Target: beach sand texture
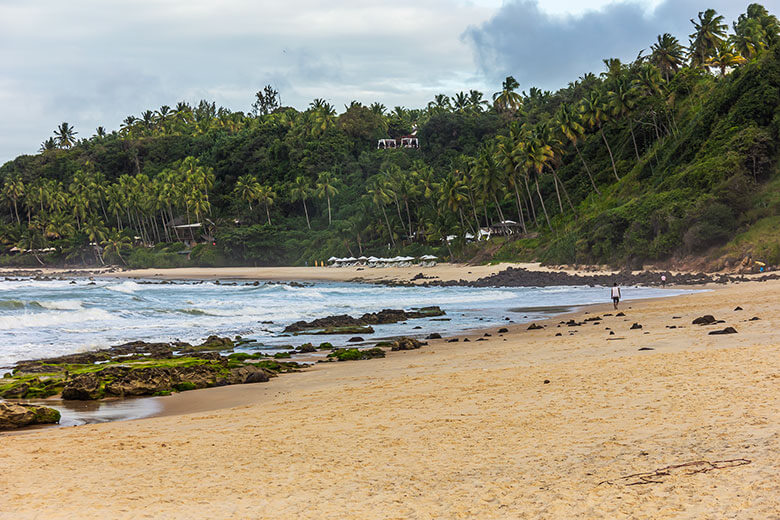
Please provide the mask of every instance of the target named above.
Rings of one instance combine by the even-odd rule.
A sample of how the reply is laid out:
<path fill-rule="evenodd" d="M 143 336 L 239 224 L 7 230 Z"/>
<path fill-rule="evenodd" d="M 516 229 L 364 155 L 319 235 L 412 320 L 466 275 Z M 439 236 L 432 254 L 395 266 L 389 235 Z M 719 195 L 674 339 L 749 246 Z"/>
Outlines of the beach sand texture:
<path fill-rule="evenodd" d="M 527 326 L 510 326 L 510 333 L 464 343 L 433 342 L 417 351 L 390 354 L 387 359 L 320 365 L 307 372 L 282 376 L 268 384 L 188 392 L 169 398 L 169 412 L 214 408 L 233 389 L 254 403 L 234 408 L 0 437 L 0 519 L 64 518 L 451 519 L 605 518 L 780 519 L 780 332 L 780 282 L 736 284 L 705 293 L 623 305 L 626 317 L 603 316 L 612 306 L 589 308 L 589 314 L 572 315 L 579 321 L 600 314 L 604 321 L 569 328 L 551 319 L 543 330 L 526 331 Z M 684 463 L 744 459 L 716 470 L 704 464 L 675 468 L 648 478 L 653 482 L 633 485 L 640 477 L 620 477 Z M 725 320 L 725 324 L 703 327 L 690 324 L 703 313 Z M 708 330 L 733 325 L 739 334 L 710 336 Z M 644 328 L 628 330 L 635 321 Z"/>

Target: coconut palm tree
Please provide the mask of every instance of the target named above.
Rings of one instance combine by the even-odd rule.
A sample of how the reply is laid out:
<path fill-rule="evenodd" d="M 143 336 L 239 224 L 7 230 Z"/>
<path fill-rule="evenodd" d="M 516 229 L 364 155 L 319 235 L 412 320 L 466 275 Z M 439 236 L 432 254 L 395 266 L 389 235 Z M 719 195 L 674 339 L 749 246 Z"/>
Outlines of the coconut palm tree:
<path fill-rule="evenodd" d="M 100 243 L 103 247 L 103 252 L 104 256 L 108 254 L 115 254 L 123 264 L 127 265 L 127 263 L 122 255 L 122 252 L 130 248 L 132 244 L 131 238 L 116 230 L 111 230 L 106 236 L 104 240 Z"/>
<path fill-rule="evenodd" d="M 612 90 L 607 93 L 608 103 L 608 107 L 612 116 L 616 118 L 629 118 L 636 107 L 636 90 L 633 83 L 624 77 L 619 77 L 613 84 Z M 629 120 L 629 128 L 635 151 L 637 162 L 640 158 L 635 135 L 633 121 Z"/>
<path fill-rule="evenodd" d="M 562 103 L 556 115 L 556 124 L 562 135 L 571 142 L 574 146 L 578 156 L 584 167 L 594 191 L 598 194 L 600 193 L 588 166 L 578 147 L 578 141 L 584 138 L 585 130 L 582 124 L 580 114 L 568 105 Z"/>
<path fill-rule="evenodd" d="M 669 81 L 670 77 L 684 64 L 685 50 L 677 38 L 668 33 L 657 36 L 657 43 L 651 45 L 651 50 L 650 61 L 658 67 L 662 72 L 666 81 Z"/>
<path fill-rule="evenodd" d="M 245 201 L 249 207 L 250 213 L 253 211 L 252 202 L 258 200 L 258 191 L 260 186 L 257 178 L 250 174 L 245 174 L 238 178 L 234 188 L 233 193 L 241 200 Z"/>
<path fill-rule="evenodd" d="M 257 200 L 263 203 L 265 207 L 267 218 L 268 225 L 272 225 L 270 217 L 270 207 L 275 202 L 276 194 L 272 187 L 267 185 L 260 185 L 257 191 Z"/>
<path fill-rule="evenodd" d="M 63 122 L 54 132 L 58 145 L 62 148 L 69 148 L 75 144 L 75 135 L 77 135 L 73 127 L 66 122 Z"/>
<path fill-rule="evenodd" d="M 711 67 L 719 69 L 721 78 L 725 76 L 727 68 L 733 68 L 739 65 L 746 63 L 746 59 L 734 50 L 733 46 L 729 42 L 723 41 L 705 65 Z"/>
<path fill-rule="evenodd" d="M 297 176 L 290 187 L 290 196 L 293 201 L 301 200 L 304 208 L 307 225 L 307 227 L 311 230 L 309 215 L 306 203 L 307 198 L 311 195 L 311 188 L 308 179 L 302 176 Z"/>
<path fill-rule="evenodd" d="M 544 169 L 552 159 L 553 153 L 551 149 L 543 144 L 540 139 L 529 135 L 518 143 L 518 154 L 522 161 L 524 170 L 528 173 L 535 185 L 537 195 L 541 205 L 549 229 L 552 230 L 552 228 L 547 210 L 540 189 L 538 180 Z"/>
<path fill-rule="evenodd" d="M 599 90 L 592 90 L 590 95 L 582 100 L 580 107 L 580 113 L 585 123 L 591 128 L 597 128 L 608 151 L 611 161 L 613 172 L 617 180 L 620 180 L 616 167 L 612 151 L 603 129 L 603 123 L 609 120 L 609 117 L 605 110 L 605 106 L 602 94 Z"/>
<path fill-rule="evenodd" d="M 504 111 L 516 111 L 522 106 L 522 97 L 519 93 L 515 92 L 519 85 L 513 76 L 507 76 L 502 85 L 502 90 L 493 94 L 493 99 L 494 105 L 499 112 Z"/>
<path fill-rule="evenodd" d="M 477 113 L 481 113 L 484 107 L 488 105 L 488 101 L 484 99 L 484 94 L 481 92 L 473 89 L 469 91 L 468 98 L 469 108 L 472 112 Z"/>
<path fill-rule="evenodd" d="M 387 214 L 385 207 L 391 200 L 391 196 L 387 193 L 384 181 L 380 176 L 374 176 L 367 182 L 367 196 L 371 203 L 381 209 L 387 228 L 390 239 L 395 248 L 395 242 L 393 232 Z"/>
<path fill-rule="evenodd" d="M 453 108 L 458 112 L 464 112 L 468 108 L 469 104 L 469 98 L 466 93 L 461 91 L 457 93 L 453 99 Z"/>
<path fill-rule="evenodd" d="M 689 48 L 692 66 L 697 67 L 707 67 L 707 62 L 716 52 L 725 39 L 728 26 L 724 22 L 724 17 L 720 15 L 713 9 L 709 9 L 698 13 L 698 21 L 691 18 L 691 22 L 694 26 L 694 32 L 690 35 L 691 41 Z"/>
<path fill-rule="evenodd" d="M 19 175 L 5 180 L 3 187 L 3 195 L 12 202 L 14 210 L 14 214 L 18 225 L 22 224 L 21 223 L 18 211 L 18 203 L 25 195 L 25 184 Z"/>
<path fill-rule="evenodd" d="M 338 190 L 335 185 L 336 184 L 336 180 L 333 174 L 328 171 L 319 173 L 315 186 L 315 193 L 319 199 L 325 198 L 327 201 L 329 227 L 332 222 L 331 203 L 331 198 L 338 194 Z"/>

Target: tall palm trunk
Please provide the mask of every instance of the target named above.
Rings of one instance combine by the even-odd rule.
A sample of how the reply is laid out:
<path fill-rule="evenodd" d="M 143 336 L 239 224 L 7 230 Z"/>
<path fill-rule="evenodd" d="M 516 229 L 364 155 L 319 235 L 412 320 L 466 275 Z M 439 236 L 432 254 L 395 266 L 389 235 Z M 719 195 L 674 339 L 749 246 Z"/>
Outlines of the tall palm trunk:
<path fill-rule="evenodd" d="M 381 207 L 384 218 L 388 229 L 389 235 L 391 242 L 393 245 L 394 248 L 395 246 L 395 242 L 393 236 L 392 229 L 390 225 L 384 205 L 381 206 Z"/>
<path fill-rule="evenodd" d="M 562 215 L 564 211 L 563 209 L 562 202 L 558 185 L 558 180 L 556 175 L 553 175 L 554 184 L 557 200 L 559 204 L 559 210 Z"/>
<path fill-rule="evenodd" d="M 265 208 L 267 216 L 267 221 L 269 226 L 273 224 L 271 222 L 270 215 L 269 206 L 267 202 L 265 204 Z"/>
<path fill-rule="evenodd" d="M 21 225 L 17 207 L 17 201 L 15 197 L 13 200 L 14 210 L 14 211 L 16 218 L 18 226 L 19 225 Z"/>
<path fill-rule="evenodd" d="M 591 183 L 596 193 L 600 195 L 600 191 L 597 187 L 591 172 L 575 141 L 574 143 L 575 149 L 585 169 Z"/>
<path fill-rule="evenodd" d="M 514 183 L 513 181 L 513 185 L 516 196 L 516 202 L 518 213 L 518 217 L 524 234 L 527 234 L 527 230 L 523 213 L 523 209 L 518 188 L 517 186 L 516 177 Z"/>
<path fill-rule="evenodd" d="M 538 228 L 538 219 L 535 211 L 535 207 L 533 201 L 532 193 L 529 187 L 527 177 L 524 176 L 523 178 L 528 198 L 534 222 Z"/>
<path fill-rule="evenodd" d="M 557 175 L 556 170 L 551 166 L 550 168 L 556 181 L 559 183 L 562 190 L 569 206 L 573 213 L 575 210 L 570 198 L 567 190 L 564 183 L 560 179 Z"/>
<path fill-rule="evenodd" d="M 307 224 L 308 229 L 311 230 L 311 228 L 309 216 L 307 207 L 305 197 L 302 197 L 302 202 L 304 207 Z"/>
<path fill-rule="evenodd" d="M 405 198 L 404 200 L 407 217 L 408 228 L 408 232 L 410 239 L 412 236 L 412 228 L 410 212 L 408 201 L 409 200 Z"/>
<path fill-rule="evenodd" d="M 330 197 L 328 194 L 327 199 L 328 214 L 329 222 L 329 226 L 330 226 L 332 222 L 331 205 L 330 201 Z"/>
<path fill-rule="evenodd" d="M 633 121 L 630 121 L 629 124 L 630 132 L 632 139 L 636 157 L 637 161 L 641 160 L 640 159 L 640 156 L 638 150 L 638 148 L 634 131 L 634 126 Z"/>
<path fill-rule="evenodd" d="M 535 181 L 535 185 L 537 194 L 543 210 L 546 220 L 548 226 L 551 231 L 553 229 L 552 228 L 548 214 L 546 210 L 546 209 L 543 198 L 540 191 L 538 180 L 536 177 Z"/>
<path fill-rule="evenodd" d="M 614 159 L 613 154 L 603 130 L 603 127 L 599 126 L 599 130 L 608 151 L 610 158 L 613 171 L 616 178 L 619 182 L 620 178 L 618 175 Z"/>

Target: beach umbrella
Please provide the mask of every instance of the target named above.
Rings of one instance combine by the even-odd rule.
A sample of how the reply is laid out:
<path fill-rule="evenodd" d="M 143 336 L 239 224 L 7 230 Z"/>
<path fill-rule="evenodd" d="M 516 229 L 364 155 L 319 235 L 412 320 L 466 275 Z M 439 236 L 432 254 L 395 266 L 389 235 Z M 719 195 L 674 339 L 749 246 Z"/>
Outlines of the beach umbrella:
<path fill-rule="evenodd" d="M 328 259 L 329 264 L 330 263 L 335 262 L 339 260 L 337 257 L 333 256 Z"/>
<path fill-rule="evenodd" d="M 425 255 L 419 258 L 422 260 L 433 260 L 437 259 L 437 257 L 432 255 Z"/>

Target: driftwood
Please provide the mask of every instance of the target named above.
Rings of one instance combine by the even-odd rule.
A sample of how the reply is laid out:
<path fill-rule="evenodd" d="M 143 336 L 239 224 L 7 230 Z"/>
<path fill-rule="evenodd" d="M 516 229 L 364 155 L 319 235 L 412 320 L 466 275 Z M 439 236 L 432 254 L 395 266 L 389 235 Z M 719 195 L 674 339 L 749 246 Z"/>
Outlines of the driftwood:
<path fill-rule="evenodd" d="M 689 468 L 685 474 L 690 475 L 700 473 L 706 473 L 711 471 L 736 467 L 750 464 L 752 460 L 741 458 L 717 461 L 695 461 L 682 464 L 672 465 L 649 472 L 637 473 L 599 482 L 598 485 L 606 484 L 613 485 L 622 483 L 628 486 L 650 484 L 658 484 L 663 483 L 662 478 L 670 475 L 672 470 L 678 469 Z"/>

